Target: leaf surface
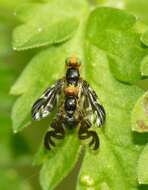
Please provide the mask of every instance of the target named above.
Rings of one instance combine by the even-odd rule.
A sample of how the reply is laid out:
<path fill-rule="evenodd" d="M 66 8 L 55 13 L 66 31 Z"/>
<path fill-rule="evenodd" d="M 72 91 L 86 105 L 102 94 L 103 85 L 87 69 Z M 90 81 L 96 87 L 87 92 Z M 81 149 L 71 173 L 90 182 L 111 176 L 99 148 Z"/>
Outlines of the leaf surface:
<path fill-rule="evenodd" d="M 51 153 L 44 153 L 44 156 L 46 156 L 46 161 L 45 159 L 40 173 L 40 182 L 43 189 L 44 190 L 50 189 L 50 190 L 54 189 L 57 184 L 70 172 L 76 163 L 79 153 L 79 148 L 80 146 L 77 136 L 71 135 L 69 133 L 69 135 L 64 141 L 61 145 L 61 146 L 56 149 Z"/>
<path fill-rule="evenodd" d="M 122 27 L 122 30 L 126 33 L 124 26 L 128 26 L 124 22 L 124 18 L 128 17 L 128 15 L 121 11 L 115 9 L 105 8 L 97 8 L 92 14 L 88 23 L 87 30 L 88 32 L 86 41 L 85 54 L 85 63 L 86 69 L 89 68 L 88 72 L 86 72 L 86 79 L 90 82 L 97 93 L 101 101 L 105 108 L 107 117 L 106 124 L 104 127 L 104 131 L 98 129 L 98 134 L 100 138 L 100 149 L 97 153 L 93 154 L 91 151 L 87 150 L 80 172 L 78 181 L 77 186 L 77 190 L 96 189 L 118 189 L 125 190 L 138 189 L 138 185 L 136 173 L 136 166 L 139 155 L 142 147 L 134 142 L 133 135 L 130 126 L 130 122 L 131 112 L 134 105 L 138 97 L 143 94 L 143 91 L 138 88 L 139 87 L 123 84 L 115 79 L 112 75 L 110 71 L 110 59 L 107 58 L 106 53 L 103 48 L 109 49 L 109 45 L 113 42 L 108 42 L 104 36 L 105 31 L 100 31 L 99 27 L 101 23 L 105 27 L 112 26 L 112 22 L 116 22 L 116 29 Z M 126 66 L 128 67 L 131 63 L 126 62 L 122 71 L 125 71 Z M 108 18 L 106 23 L 107 24 L 103 24 L 104 18 Z M 121 18 L 122 20 L 121 24 L 117 23 Z M 120 42 L 116 47 L 120 48 Z M 115 50 L 114 46 L 111 46 L 113 51 Z M 101 43 L 105 44 L 102 49 Z M 121 40 L 124 39 L 124 34 L 121 38 Z M 134 72 L 130 75 L 135 76 Z M 121 47 L 122 54 L 124 51 Z M 129 51 L 128 47 L 126 51 Z M 109 14 L 110 16 L 108 19 Z"/>
<path fill-rule="evenodd" d="M 15 29 L 13 36 L 13 48 L 17 50 L 21 50 L 31 48 L 43 46 L 51 44 L 56 44 L 67 40 L 72 37 L 72 36 L 76 30 L 79 24 L 79 19 L 81 10 L 83 12 L 82 8 L 86 9 L 85 8 L 85 2 L 83 1 L 71 1 L 71 3 L 67 0 L 62 1 L 58 0 L 53 0 L 43 4 L 32 4 L 24 5 L 24 7 L 20 7 L 20 11 L 16 11 L 16 14 L 20 20 L 24 22 L 25 23 Z"/>
<path fill-rule="evenodd" d="M 111 8 L 102 8 L 99 10 L 93 11 L 89 18 L 89 22 L 90 24 L 88 28 L 88 37 L 93 44 L 97 46 L 105 52 L 108 56 L 109 60 L 110 68 L 114 76 L 119 80 L 125 82 L 132 83 L 137 80 L 141 78 L 140 69 L 140 63 L 147 52 L 144 48 L 142 48 L 140 40 L 139 35 L 133 28 L 136 22 L 136 18 L 132 15 L 131 15 L 126 12 L 117 9 Z"/>
<path fill-rule="evenodd" d="M 104 131 L 99 130 L 98 134 L 100 138 L 100 147 L 99 151 L 95 154 L 87 150 L 80 172 L 77 186 L 77 190 L 94 189 L 120 189 L 122 190 L 137 189 L 138 185 L 136 179 L 136 165 L 141 148 L 133 142 L 132 132 L 130 128 L 130 115 L 135 102 L 140 95 L 143 94 L 141 90 L 134 86 L 129 86 L 121 83 L 115 80 L 111 74 L 109 70 L 108 61 L 104 53 L 90 43 L 86 52 L 89 62 L 86 63 L 91 68 L 89 74 L 86 75 L 89 80 L 91 77 L 92 84 L 105 108 L 107 116 L 106 124 L 104 127 Z"/>

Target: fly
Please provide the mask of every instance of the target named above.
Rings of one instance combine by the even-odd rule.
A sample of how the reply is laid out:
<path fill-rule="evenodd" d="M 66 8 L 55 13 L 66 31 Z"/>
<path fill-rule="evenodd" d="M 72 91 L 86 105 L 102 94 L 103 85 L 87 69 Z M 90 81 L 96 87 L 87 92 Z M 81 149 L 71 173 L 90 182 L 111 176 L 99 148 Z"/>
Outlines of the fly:
<path fill-rule="evenodd" d="M 94 125 L 97 125 L 98 127 L 102 127 L 105 121 L 106 114 L 104 108 L 100 103 L 97 95 L 87 82 L 80 77 L 80 71 L 81 61 L 75 57 L 71 57 L 65 60 L 66 68 L 66 73 L 65 77 L 61 78 L 62 79 L 57 80 L 55 84 L 47 89 L 43 94 L 34 104 L 32 108 L 32 116 L 33 120 L 40 120 L 50 115 L 50 114 L 56 106 L 58 106 L 58 110 L 55 117 L 52 122 L 51 125 L 52 130 L 48 131 L 47 132 L 44 139 L 44 144 L 46 149 L 50 150 L 52 146 L 55 146 L 55 141 L 54 143 L 53 138 L 58 139 L 64 139 L 66 134 L 66 130 L 70 130 L 77 129 L 78 133 L 79 140 L 85 140 L 90 138 L 89 146 L 94 150 L 98 149 L 100 144 L 98 135 L 95 131 L 90 128 Z M 63 93 L 64 97 L 59 105 L 59 100 Z"/>

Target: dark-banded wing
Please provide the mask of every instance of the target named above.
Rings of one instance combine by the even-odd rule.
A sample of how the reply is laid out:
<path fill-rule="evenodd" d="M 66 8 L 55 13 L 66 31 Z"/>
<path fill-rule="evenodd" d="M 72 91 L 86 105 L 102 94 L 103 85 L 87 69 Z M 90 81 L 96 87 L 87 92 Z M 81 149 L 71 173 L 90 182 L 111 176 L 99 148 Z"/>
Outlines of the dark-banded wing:
<path fill-rule="evenodd" d="M 64 79 L 61 79 L 59 80 L 52 86 L 46 89 L 42 96 L 35 102 L 32 108 L 32 118 L 35 120 L 41 120 L 43 118 L 47 117 L 51 112 L 56 105 L 58 101 L 59 96 L 61 93 L 62 89 L 64 85 Z"/>
<path fill-rule="evenodd" d="M 103 125 L 105 121 L 106 116 L 105 111 L 103 107 L 98 101 L 98 97 L 96 93 L 95 92 L 85 80 L 81 80 L 82 86 L 82 93 L 84 97 L 83 105 L 85 112 L 88 112 L 87 115 L 89 114 L 90 120 L 91 122 L 96 123 L 96 125 L 100 127 L 103 126 Z"/>

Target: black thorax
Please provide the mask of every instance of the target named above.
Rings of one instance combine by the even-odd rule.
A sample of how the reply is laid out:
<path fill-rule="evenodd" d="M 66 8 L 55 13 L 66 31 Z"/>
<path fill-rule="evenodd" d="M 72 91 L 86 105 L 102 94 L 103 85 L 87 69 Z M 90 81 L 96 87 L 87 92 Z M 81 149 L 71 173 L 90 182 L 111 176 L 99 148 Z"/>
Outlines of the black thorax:
<path fill-rule="evenodd" d="M 68 68 L 66 73 L 66 77 L 67 85 L 72 85 L 77 86 L 79 78 L 80 78 L 80 74 L 78 69 L 76 68 Z"/>

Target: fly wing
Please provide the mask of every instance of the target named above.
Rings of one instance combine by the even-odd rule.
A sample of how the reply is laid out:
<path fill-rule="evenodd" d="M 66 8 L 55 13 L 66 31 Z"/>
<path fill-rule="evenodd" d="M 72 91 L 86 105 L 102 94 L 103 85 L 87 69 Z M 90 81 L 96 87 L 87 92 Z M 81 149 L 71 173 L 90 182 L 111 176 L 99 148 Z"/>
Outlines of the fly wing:
<path fill-rule="evenodd" d="M 82 93 L 84 97 L 83 106 L 87 113 L 87 115 L 89 115 L 91 122 L 96 123 L 99 127 L 103 126 L 103 125 L 105 121 L 106 116 L 105 111 L 103 107 L 98 101 L 98 97 L 96 93 L 95 92 L 85 80 L 80 81 L 82 82 Z"/>
<path fill-rule="evenodd" d="M 32 116 L 33 120 L 41 120 L 43 118 L 47 117 L 49 115 L 56 105 L 58 101 L 59 96 L 61 93 L 62 89 L 64 85 L 64 79 L 61 79 L 59 80 L 55 83 L 56 84 L 46 89 L 42 96 L 35 102 L 32 108 Z"/>

